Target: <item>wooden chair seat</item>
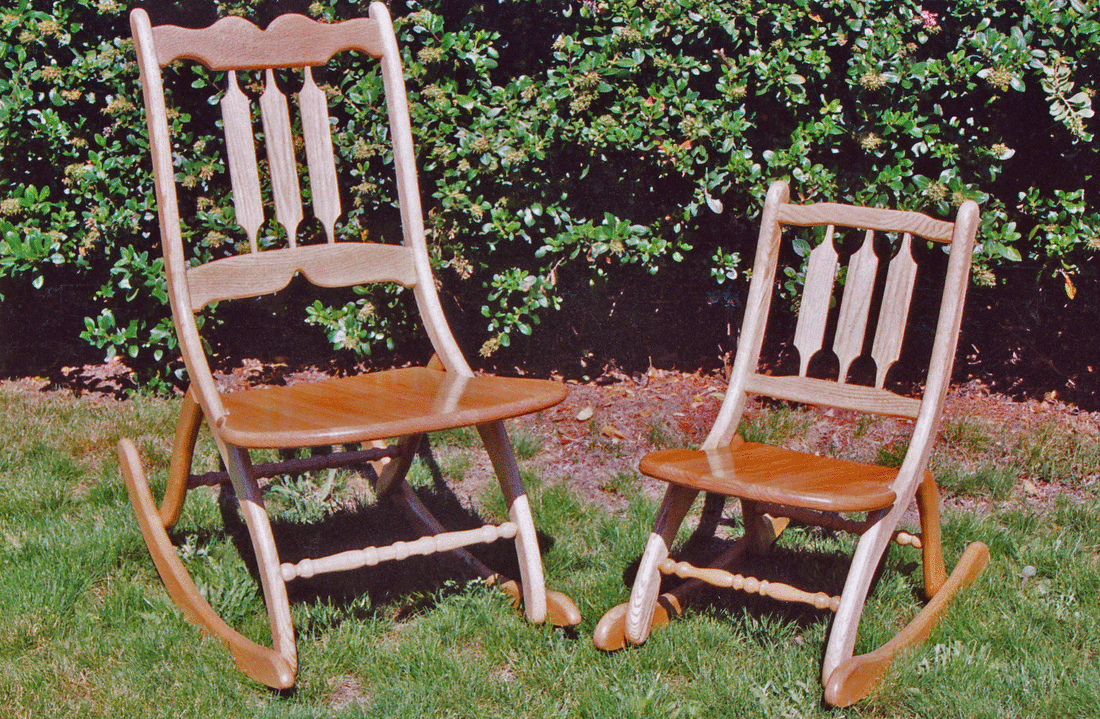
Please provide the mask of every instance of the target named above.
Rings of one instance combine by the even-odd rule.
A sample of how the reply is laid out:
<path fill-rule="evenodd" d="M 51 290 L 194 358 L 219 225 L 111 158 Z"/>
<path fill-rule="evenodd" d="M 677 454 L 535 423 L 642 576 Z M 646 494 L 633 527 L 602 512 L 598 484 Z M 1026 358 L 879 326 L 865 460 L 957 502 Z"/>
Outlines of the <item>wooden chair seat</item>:
<path fill-rule="evenodd" d="M 855 463 L 752 442 L 745 442 L 737 446 L 701 451 L 674 449 L 652 453 L 641 460 L 640 471 L 645 475 L 683 486 L 753 501 L 831 512 L 860 512 L 876 510 L 892 506 L 897 497 L 890 485 L 897 475 L 897 469 Z"/>
<path fill-rule="evenodd" d="M 233 393 L 222 396 L 228 414 L 220 430 L 223 437 L 235 445 L 252 448 L 278 448 L 343 444 L 432 432 L 515 417 L 549 408 L 565 399 L 566 387 L 552 381 L 484 376 L 466 377 L 423 367 L 412 367 L 328 380 L 312 384 L 268 388 Z"/>

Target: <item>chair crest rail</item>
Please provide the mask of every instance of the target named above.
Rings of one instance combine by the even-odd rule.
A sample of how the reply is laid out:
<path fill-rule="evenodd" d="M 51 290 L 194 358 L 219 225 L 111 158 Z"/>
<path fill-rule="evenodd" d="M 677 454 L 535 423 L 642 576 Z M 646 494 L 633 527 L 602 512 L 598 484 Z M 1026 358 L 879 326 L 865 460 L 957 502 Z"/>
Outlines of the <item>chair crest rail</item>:
<path fill-rule="evenodd" d="M 953 237 L 954 223 L 935 219 L 919 213 L 889 209 L 851 206 L 834 203 L 819 203 L 807 205 L 785 204 L 778 206 L 778 221 L 783 224 L 805 226 L 834 224 L 876 231 L 907 232 L 935 241 L 950 243 Z"/>
<path fill-rule="evenodd" d="M 382 57 L 383 47 L 377 23 L 371 19 L 359 18 L 333 24 L 320 23 L 302 15 L 289 14 L 279 16 L 264 30 L 241 17 L 225 17 L 207 28 L 191 29 L 163 24 L 152 28 L 158 62 L 161 68 L 179 59 L 195 60 L 214 70 L 244 69 L 253 70 L 283 67 L 323 66 L 336 53 L 346 50 L 359 50 L 376 57 Z"/>

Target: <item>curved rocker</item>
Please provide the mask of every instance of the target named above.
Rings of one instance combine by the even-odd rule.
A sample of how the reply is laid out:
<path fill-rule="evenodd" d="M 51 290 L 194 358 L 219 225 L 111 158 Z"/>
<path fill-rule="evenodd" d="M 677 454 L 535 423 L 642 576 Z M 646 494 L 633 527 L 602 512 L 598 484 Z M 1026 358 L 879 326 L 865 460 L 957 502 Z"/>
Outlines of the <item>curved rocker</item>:
<path fill-rule="evenodd" d="M 296 673 L 296 653 L 284 656 L 274 649 L 260 645 L 245 637 L 225 623 L 204 598 L 190 577 L 169 538 L 149 488 L 137 449 L 129 439 L 122 439 L 118 449 L 121 468 L 134 511 L 146 545 L 167 591 L 188 620 L 219 638 L 228 648 L 241 671 L 251 678 L 272 688 L 283 689 L 293 686 Z"/>
<path fill-rule="evenodd" d="M 669 483 L 665 497 L 641 558 L 628 603 L 611 608 L 598 623 L 592 639 L 605 651 L 645 642 L 653 628 L 664 626 L 672 615 L 679 614 L 687 596 L 704 583 L 835 611 L 822 666 L 826 702 L 843 707 L 859 700 L 879 682 L 896 653 L 925 639 L 953 596 L 976 577 L 988 562 L 988 549 L 982 543 L 971 543 L 948 578 L 942 555 L 937 486 L 926 465 L 938 430 L 956 348 L 979 213 L 974 202 L 963 203 L 953 224 L 917 213 L 825 203 L 791 205 L 786 182 L 772 184 L 765 204 L 744 321 L 725 399 L 713 426 L 700 450 L 673 449 L 651 453 L 640 461 L 640 473 Z M 913 428 L 904 461 L 896 468 L 868 465 L 747 441 L 737 434 L 749 394 L 913 420 Z M 860 535 L 841 595 L 834 596 L 736 573 L 745 553 L 766 551 L 791 520 Z M 884 388 L 887 371 L 900 358 L 917 268 L 912 252 L 913 235 L 951 246 L 934 339 L 921 399 L 906 397 Z M 922 549 L 924 592 L 929 602 L 904 629 L 874 652 L 854 657 L 856 637 L 866 598 L 881 559 L 891 542 Z M 805 239 L 811 246 L 792 344 L 801 359 L 797 376 L 764 375 L 758 369 L 784 232 L 816 234 Z M 699 491 L 740 499 L 746 534 L 707 568 L 669 559 L 670 544 Z M 863 243 L 850 257 L 842 297 L 833 300 L 839 257 L 833 236 L 847 227 L 863 235 Z M 823 379 L 807 375 L 811 358 L 824 349 L 840 361 L 836 378 Z M 887 273 L 879 272 L 874 233 L 885 232 L 894 238 Z M 849 368 L 862 356 L 875 367 L 874 385 L 849 382 Z M 920 520 L 919 536 L 898 529 L 901 518 L 915 500 Z M 690 580 L 658 597 L 662 573 Z M 875 325 L 869 322 L 874 297 L 880 297 Z M 825 343 L 828 328 L 834 332 L 831 345 Z M 869 328 L 874 327 L 873 342 L 866 342 Z"/>
<path fill-rule="evenodd" d="M 967 547 L 948 579 L 934 596 L 906 627 L 879 648 L 869 653 L 852 657 L 840 663 L 829 675 L 825 682 L 825 701 L 835 706 L 846 707 L 864 698 L 882 679 L 893 658 L 901 651 L 924 642 L 942 613 L 958 591 L 970 585 L 988 564 L 990 551 L 984 543 L 974 542 Z"/>

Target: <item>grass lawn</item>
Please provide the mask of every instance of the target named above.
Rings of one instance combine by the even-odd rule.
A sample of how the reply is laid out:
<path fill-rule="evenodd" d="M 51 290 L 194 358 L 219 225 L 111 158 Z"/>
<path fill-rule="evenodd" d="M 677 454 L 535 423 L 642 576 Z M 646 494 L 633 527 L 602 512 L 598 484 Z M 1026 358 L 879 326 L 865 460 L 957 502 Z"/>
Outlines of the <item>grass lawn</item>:
<path fill-rule="evenodd" d="M 567 483 L 547 483 L 534 468 L 537 444 L 520 452 L 538 526 L 546 541 L 544 558 L 549 586 L 572 595 L 585 617 L 577 633 L 527 624 L 500 593 L 472 580 L 459 566 L 413 565 L 410 571 L 364 570 L 325 584 L 291 587 L 301 666 L 296 689 L 280 695 L 244 678 L 222 646 L 187 623 L 164 592 L 138 531 L 113 453 L 122 435 L 137 440 L 155 486 L 164 480 L 178 403 L 144 396 L 126 402 L 81 401 L 66 395 L 0 389 L 0 480 L 0 706 L 4 717 L 453 717 L 808 717 L 831 716 L 934 717 L 1055 717 L 1100 715 L 1100 502 L 1097 495 L 1095 434 L 1057 426 L 1026 441 L 1007 441 L 981 425 L 950 422 L 933 467 L 954 500 L 945 510 L 945 549 L 951 564 L 969 540 L 989 544 L 992 562 L 973 587 L 958 598 L 926 644 L 898 659 L 877 692 L 848 711 L 823 707 L 819 675 L 828 614 L 719 592 L 692 602 L 685 617 L 654 633 L 646 646 L 607 655 L 594 648 L 590 635 L 602 612 L 628 596 L 623 574 L 640 553 L 656 508 L 629 476 L 614 478 L 628 508 L 616 514 L 575 494 Z M 213 490 L 192 492 L 173 539 L 209 601 L 228 621 L 259 642 L 267 640 L 266 618 L 234 511 Z M 360 479 L 342 475 L 278 479 L 268 497 L 285 552 L 338 543 L 353 529 L 370 537 L 390 531 L 385 507 L 364 504 Z M 864 616 L 858 652 L 871 649 L 907 622 L 921 604 L 918 551 L 894 546 Z M 850 539 L 819 530 L 795 529 L 785 534 L 772 558 L 782 569 L 806 560 L 789 549 L 809 542 L 824 560 L 817 575 L 825 586 L 842 581 Z M 435 438 L 432 457 L 442 475 L 461 476 L 478 449 L 464 433 Z M 423 464 L 413 471 L 414 484 L 432 501 L 447 501 Z M 494 486 L 477 498 L 478 513 L 499 519 L 504 509 Z M 796 432 L 806 428 L 778 410 L 773 425 L 755 431 Z M 1020 490 L 1054 480 L 1060 483 L 1056 498 Z M 213 467 L 215 456 L 207 445 L 203 461 Z"/>

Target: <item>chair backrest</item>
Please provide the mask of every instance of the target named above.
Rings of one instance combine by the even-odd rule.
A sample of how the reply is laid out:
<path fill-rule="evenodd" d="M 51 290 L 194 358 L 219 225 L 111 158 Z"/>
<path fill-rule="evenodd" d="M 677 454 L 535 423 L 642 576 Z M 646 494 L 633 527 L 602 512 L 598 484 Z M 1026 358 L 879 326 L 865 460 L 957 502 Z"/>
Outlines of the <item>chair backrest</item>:
<path fill-rule="evenodd" d="M 472 374 L 448 328 L 438 301 L 427 254 L 409 117 L 399 51 L 388 12 L 381 2 L 372 3 L 369 17 L 327 25 L 299 15 L 282 15 L 263 30 L 239 17 L 227 17 L 202 30 L 152 25 L 142 9 L 131 12 L 131 25 L 141 72 L 170 301 L 185 362 L 207 417 L 215 421 L 223 415 L 193 315 L 211 302 L 256 296 L 280 290 L 299 272 L 316 285 L 331 287 L 387 281 L 414 288 L 417 305 L 435 351 L 447 371 Z M 385 93 L 403 233 L 402 245 L 337 241 L 336 227 L 341 207 L 326 94 L 314 81 L 312 68 L 326 65 L 336 53 L 352 50 L 379 59 Z M 235 217 L 247 238 L 248 252 L 189 267 L 185 253 L 176 185 L 173 147 L 161 69 L 180 60 L 191 60 L 224 74 L 220 104 Z M 325 244 L 299 244 L 296 237 L 304 215 L 290 103 L 277 83 L 275 71 L 288 69 L 303 79 L 296 101 L 313 215 L 324 229 Z M 242 91 L 238 73 L 263 71 L 263 90 L 258 102 L 269 174 L 263 185 L 256 150 L 252 100 Z M 259 238 L 265 218 L 262 186 L 269 186 L 276 220 L 288 236 L 285 247 L 271 248 L 271 237 Z"/>
<path fill-rule="evenodd" d="M 935 432 L 950 377 L 956 347 L 978 220 L 978 207 L 972 200 L 962 203 L 955 222 L 939 221 L 921 213 L 826 203 L 791 205 L 787 183 L 775 182 L 769 190 L 762 216 L 758 244 L 743 325 L 726 399 L 704 449 L 729 444 L 735 433 L 749 393 L 806 403 L 918 420 L 910 446 L 924 452 L 927 437 Z M 949 245 L 949 254 L 934 341 L 921 399 L 901 395 L 884 387 L 887 372 L 900 356 L 917 273 L 911 246 L 921 240 Z M 824 228 L 822 241 L 808 253 L 793 342 L 799 356 L 798 375 L 774 376 L 759 372 L 760 353 L 771 307 L 784 228 Z M 839 259 L 834 240 L 848 227 L 863 241 L 850 256 L 839 301 L 834 300 Z M 869 326 L 874 328 L 869 355 L 875 366 L 875 379 L 871 385 L 850 383 L 849 371 L 854 361 L 865 355 Z M 831 380 L 806 376 L 811 357 L 824 348 L 832 350 L 838 362 L 837 376 Z M 883 278 L 875 248 L 875 232 L 894 237 L 894 250 Z M 831 345 L 825 347 L 826 329 L 834 326 Z"/>

